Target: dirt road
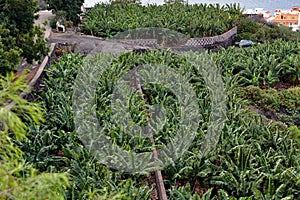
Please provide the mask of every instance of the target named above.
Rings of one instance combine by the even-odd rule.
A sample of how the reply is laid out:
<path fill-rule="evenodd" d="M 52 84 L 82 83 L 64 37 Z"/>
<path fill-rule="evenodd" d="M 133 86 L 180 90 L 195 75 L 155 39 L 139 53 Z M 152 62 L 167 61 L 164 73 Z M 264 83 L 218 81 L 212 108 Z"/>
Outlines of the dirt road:
<path fill-rule="evenodd" d="M 53 33 L 51 34 L 50 43 L 67 43 L 71 46 L 75 46 L 74 47 L 75 52 L 78 52 L 84 55 L 102 52 L 110 52 L 115 53 L 127 51 L 131 51 L 135 49 L 140 49 L 144 47 L 142 47 L 134 45 L 130 45 L 118 42 L 118 41 L 111 40 L 107 40 L 100 38 L 87 35 L 82 35 L 79 33 L 71 32 L 68 32 L 64 33 Z"/>

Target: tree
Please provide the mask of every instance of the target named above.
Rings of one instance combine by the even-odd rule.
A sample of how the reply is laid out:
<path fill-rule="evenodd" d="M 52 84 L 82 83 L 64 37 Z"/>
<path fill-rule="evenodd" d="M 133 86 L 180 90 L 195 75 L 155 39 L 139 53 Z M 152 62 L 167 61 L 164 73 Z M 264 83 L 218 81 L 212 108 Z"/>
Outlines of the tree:
<path fill-rule="evenodd" d="M 38 17 L 35 13 L 38 9 L 38 5 L 36 0 L 0 0 L 0 4 L 1 4 L 0 10 L 2 22 L 4 21 L 7 26 L 8 29 L 13 30 L 18 30 L 18 33 L 14 32 L 11 34 L 15 35 L 19 33 L 26 33 L 33 28 L 33 26 L 34 20 L 38 18 Z"/>
<path fill-rule="evenodd" d="M 39 104 L 27 101 L 19 96 L 20 92 L 24 90 L 27 86 L 25 83 L 25 76 L 22 76 L 15 80 L 13 75 L 7 75 L 6 77 L 0 76 L 0 147 L 0 199 L 64 199 L 63 193 L 68 184 L 68 179 L 66 174 L 50 173 L 40 173 L 29 164 L 25 162 L 22 150 L 15 144 L 16 140 L 20 144 L 26 137 L 26 131 L 27 127 L 24 121 L 27 120 L 32 120 L 38 123 L 42 118 L 42 111 Z M 16 103 L 15 107 L 10 106 L 11 101 Z"/>
<path fill-rule="evenodd" d="M 76 24 L 78 24 L 80 21 L 79 15 L 81 14 L 81 6 L 83 5 L 84 1 L 85 0 L 47 0 L 48 5 L 49 3 L 49 8 L 54 10 L 55 15 L 58 11 L 65 11 L 66 13 L 66 20 L 69 20 Z"/>
<path fill-rule="evenodd" d="M 26 58 L 28 62 L 32 62 L 34 60 L 39 60 L 42 56 L 47 54 L 48 50 L 46 47 L 44 37 L 43 39 L 44 34 L 42 29 L 34 25 L 34 20 L 38 18 L 38 15 L 35 14 L 38 9 L 37 2 L 36 0 L 0 0 L 0 19 L 1 17 L 0 26 L 0 53 L 1 51 L 0 60 L 0 74 L 4 75 L 8 72 L 12 71 L 16 71 L 18 62 L 20 64 L 21 57 Z"/>
<path fill-rule="evenodd" d="M 16 47 L 12 48 L 5 48 L 4 44 L 3 43 L 3 39 L 1 36 L 1 32 L 0 35 L 0 74 L 4 74 L 3 75 L 8 71 L 14 71 L 16 66 L 20 61 L 20 56 L 22 52 L 19 48 Z M 8 38 L 12 41 L 12 43 L 14 42 L 14 38 L 12 37 Z M 0 30 L 4 30 L 2 29 L 0 27 Z"/>

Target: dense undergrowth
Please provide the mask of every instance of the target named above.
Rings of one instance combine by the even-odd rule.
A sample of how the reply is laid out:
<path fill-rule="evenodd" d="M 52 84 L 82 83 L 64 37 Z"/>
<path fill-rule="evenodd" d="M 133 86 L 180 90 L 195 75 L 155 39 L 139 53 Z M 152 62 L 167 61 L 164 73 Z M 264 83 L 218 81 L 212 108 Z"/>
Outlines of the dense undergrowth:
<path fill-rule="evenodd" d="M 269 22 L 268 22 L 261 17 L 259 16 L 252 16 L 239 20 L 237 24 L 238 30 L 238 34 L 235 41 L 239 41 L 243 39 L 251 40 L 255 42 L 262 43 L 266 42 L 267 41 L 272 42 L 276 40 L 277 39 L 281 39 L 284 41 L 292 41 L 296 42 L 299 41 L 300 37 L 300 33 L 291 31 L 291 28 L 284 25 L 279 25 L 275 23 Z"/>
<path fill-rule="evenodd" d="M 299 105 L 300 93 L 300 88 L 298 87 L 294 88 L 290 88 L 279 92 L 274 89 L 270 89 L 264 90 L 258 87 L 253 86 L 249 86 L 243 89 L 245 99 L 246 98 L 249 99 L 252 105 L 260 109 L 260 114 L 263 114 L 270 119 L 277 121 L 283 122 L 291 126 L 295 125 L 300 127 L 300 109 Z"/>
<path fill-rule="evenodd" d="M 299 92 L 298 88 L 278 92 L 271 89 L 266 90 L 257 86 L 269 87 L 277 82 L 289 79 L 292 84 L 297 84 L 298 75 L 292 77 L 298 69 L 297 63 L 291 63 L 297 56 L 299 45 L 295 43 L 286 43 L 282 41 L 278 41 L 247 49 L 233 48 L 210 54 L 212 58 L 222 70 L 222 76 L 228 97 L 227 109 L 227 119 L 216 148 L 203 158 L 200 149 L 203 136 L 207 131 L 211 106 L 210 93 L 201 76 L 197 71 L 191 71 L 190 65 L 184 57 L 168 51 L 150 51 L 142 54 L 138 53 L 125 53 L 114 59 L 108 74 L 101 78 L 98 93 L 98 115 L 100 122 L 109 118 L 110 109 L 107 101 L 114 86 L 114 80 L 133 66 L 150 63 L 154 64 L 163 63 L 177 71 L 191 73 L 194 77 L 191 82 L 198 98 L 201 123 L 196 137 L 189 149 L 184 155 L 163 170 L 164 180 L 170 199 L 299 199 L 300 182 L 299 133 L 298 117 L 299 113 Z M 70 185 L 65 192 L 65 198 L 71 199 L 150 199 L 152 189 L 148 182 L 149 174 L 132 175 L 116 171 L 107 167 L 100 163 L 91 155 L 78 138 L 74 130 L 72 107 L 72 89 L 76 74 L 82 63 L 82 56 L 71 54 L 64 54 L 57 63 L 48 68 L 43 83 L 45 87 L 37 93 L 37 100 L 45 106 L 45 123 L 38 125 L 30 123 L 28 140 L 22 144 L 22 150 L 26 152 L 26 159 L 41 171 L 64 172 L 70 174 Z M 122 131 L 111 130 L 107 135 L 113 141 L 125 150 L 144 151 L 152 144 L 148 141 L 135 138 Z M 289 119 L 278 118 L 279 123 L 264 120 L 262 116 L 254 113 L 248 109 L 249 99 L 253 106 L 266 109 L 271 109 L 275 112 L 284 109 Z M 168 130 L 174 130 L 173 126 L 167 126 L 156 139 L 156 145 L 164 145 L 172 135 L 168 135 Z M 155 92 L 151 87 L 145 90 L 152 99 L 159 97 L 160 92 L 165 92 L 161 87 Z M 137 118 L 136 123 L 144 119 Z M 177 121 L 170 120 L 171 125 Z"/>
<path fill-rule="evenodd" d="M 35 168 L 32 164 L 26 162 L 24 154 L 18 145 L 22 145 L 26 138 L 27 127 L 24 121 L 31 121 L 35 123 L 38 123 L 43 120 L 41 106 L 37 103 L 33 102 L 29 102 L 19 96 L 20 92 L 24 90 L 27 86 L 25 80 L 25 76 L 21 76 L 16 80 L 13 74 L 9 74 L 6 77 L 0 76 L 0 89 L 1 93 L 0 98 L 0 161 L 0 200 L 13 199 L 64 199 L 63 193 L 68 185 L 68 179 L 67 174 L 61 173 L 45 172 L 41 172 Z M 15 102 L 17 104 L 13 107 L 10 105 Z"/>

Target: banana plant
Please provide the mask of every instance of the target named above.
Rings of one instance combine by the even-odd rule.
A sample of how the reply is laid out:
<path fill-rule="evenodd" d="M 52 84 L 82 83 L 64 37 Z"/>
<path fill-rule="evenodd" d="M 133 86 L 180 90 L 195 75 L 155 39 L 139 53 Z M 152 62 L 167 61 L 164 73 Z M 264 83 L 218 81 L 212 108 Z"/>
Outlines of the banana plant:
<path fill-rule="evenodd" d="M 239 98 L 241 85 L 255 84 L 261 86 L 264 80 L 270 85 L 290 73 L 282 70 L 286 63 L 291 62 L 298 54 L 298 44 L 287 42 L 278 41 L 245 49 L 235 48 L 221 49 L 219 53 L 210 53 L 211 57 L 222 69 L 222 76 L 228 93 L 227 114 L 227 119 L 221 133 L 219 142 L 215 149 L 203 158 L 200 151 L 203 137 L 206 133 L 212 109 L 210 95 L 201 73 L 196 71 L 184 57 L 169 51 L 158 50 L 142 53 L 124 53 L 112 59 L 111 68 L 101 76 L 97 90 L 97 116 L 101 125 L 109 122 L 111 110 L 110 105 L 111 95 L 115 86 L 115 81 L 119 79 L 129 70 L 136 66 L 147 64 L 164 64 L 173 69 L 186 75 L 190 78 L 190 83 L 195 91 L 199 107 L 199 129 L 195 139 L 187 152 L 164 169 L 163 173 L 170 199 L 285 199 L 299 199 L 299 173 L 300 169 L 299 150 L 296 143 L 285 129 L 280 129 L 273 124 L 268 124 L 260 118 L 247 110 L 248 102 Z M 150 199 L 151 187 L 146 185 L 149 178 L 143 175 L 138 176 L 115 171 L 97 161 L 95 157 L 89 153 L 76 136 L 72 122 L 73 117 L 71 107 L 72 85 L 82 58 L 77 55 L 64 55 L 59 62 L 52 65 L 47 69 L 45 78 L 43 82 L 45 86 L 39 94 L 39 101 L 44 105 L 46 122 L 41 127 L 32 125 L 30 129 L 30 141 L 25 146 L 27 158 L 42 170 L 67 171 L 71 174 L 71 183 L 65 194 L 68 199 L 111 199 L 119 197 L 125 199 Z M 169 141 L 172 136 L 171 132 L 176 128 L 176 98 L 162 86 L 144 86 L 145 92 L 153 103 L 163 103 L 168 110 L 168 120 L 164 130 L 159 132 L 154 143 L 159 147 Z M 108 127 L 106 134 L 111 140 L 127 151 L 131 150 L 139 152 L 151 150 L 151 142 L 145 139 L 132 136 L 119 128 L 120 124 L 116 123 Z M 100 5 L 99 9 L 107 19 L 96 19 L 104 21 L 101 27 L 107 26 L 109 30 L 100 30 L 109 36 L 122 29 L 116 28 L 105 21 L 111 22 L 122 15 L 113 12 L 127 8 L 133 16 L 135 12 L 133 8 L 137 8 L 136 16 L 144 15 L 148 8 L 144 8 L 133 5 Z M 187 13 L 180 13 L 181 18 L 192 13 L 198 13 L 197 9 L 206 13 L 215 7 L 205 5 L 179 6 L 170 7 L 148 6 L 161 12 L 175 12 L 179 8 L 186 9 Z M 140 98 L 132 96 L 131 101 L 131 110 L 136 123 L 142 122 L 145 112 L 140 113 L 141 103 Z M 297 90 L 294 94 L 288 106 L 297 106 Z M 165 20 L 158 17 L 157 23 L 161 22 L 174 27 L 173 21 L 168 24 Z M 197 19 L 194 23 L 193 35 L 197 32 Z M 280 98 L 287 99 L 286 93 L 282 93 Z M 113 23 L 126 28 L 124 23 Z M 179 188 L 177 182 L 186 183 Z M 205 30 L 206 23 L 200 29 L 207 31 L 212 29 Z M 136 19 L 132 23 L 143 23 Z M 207 16 L 204 20 L 211 20 Z M 291 63 L 292 68 L 296 63 Z M 221 22 L 217 25 L 223 26 Z M 192 29 L 187 31 L 191 33 Z M 153 18 L 154 14 L 150 13 Z"/>
<path fill-rule="evenodd" d="M 244 17 L 242 14 L 240 7 L 235 4 L 233 5 L 221 6 L 218 4 L 214 5 L 216 6 L 203 4 L 195 5 L 183 5 L 171 4 L 142 6 L 137 4 L 97 4 L 93 9 L 86 14 L 86 20 L 83 24 L 83 32 L 97 36 L 104 37 L 110 37 L 118 33 L 131 29 L 150 27 L 166 28 L 171 30 L 178 31 L 192 37 L 199 37 L 219 35 L 233 28 L 233 24 L 236 20 Z"/>

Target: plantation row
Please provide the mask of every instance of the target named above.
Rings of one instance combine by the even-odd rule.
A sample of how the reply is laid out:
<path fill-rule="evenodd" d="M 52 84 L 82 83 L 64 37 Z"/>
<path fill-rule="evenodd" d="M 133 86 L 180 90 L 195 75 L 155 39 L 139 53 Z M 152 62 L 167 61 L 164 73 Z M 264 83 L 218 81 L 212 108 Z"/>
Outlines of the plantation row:
<path fill-rule="evenodd" d="M 111 120 L 112 111 L 110 104 L 112 92 L 118 79 L 134 66 L 146 64 L 164 64 L 178 72 L 187 75 L 196 94 L 199 106 L 200 122 L 196 137 L 189 149 L 177 160 L 162 170 L 169 199 L 298 199 L 300 187 L 300 164 L 299 151 L 300 143 L 296 139 L 299 130 L 296 126 L 288 127 L 269 122 L 248 110 L 248 102 L 244 98 L 263 104 L 268 102 L 256 101 L 258 94 L 254 89 L 245 88 L 246 85 L 264 85 L 264 80 L 271 69 L 276 75 L 276 81 L 265 82 L 271 84 L 286 77 L 293 79 L 294 70 L 298 70 L 296 63 L 292 64 L 287 64 L 291 56 L 297 56 L 299 44 L 288 42 L 277 41 L 273 44 L 266 44 L 246 49 L 230 48 L 219 53 L 210 53 L 211 58 L 221 69 L 223 79 L 228 97 L 226 119 L 217 147 L 204 157 L 200 156 L 203 136 L 207 133 L 211 109 L 210 90 L 199 72 L 193 68 L 184 55 L 178 55 L 169 51 L 156 50 L 143 53 L 124 53 L 113 59 L 110 70 L 106 71 L 100 79 L 97 91 L 97 114 L 100 125 L 105 126 L 105 134 L 116 144 L 124 150 L 131 150 L 137 152 L 151 151 L 153 147 L 149 139 L 143 139 L 129 134 Z M 42 171 L 63 172 L 70 174 L 70 185 L 65 192 L 66 199 L 150 199 L 152 189 L 148 183 L 149 174 L 143 172 L 133 175 L 116 171 L 105 166 L 98 162 L 82 144 L 75 132 L 75 127 L 73 122 L 72 99 L 74 81 L 83 58 L 72 54 L 64 54 L 60 61 L 47 69 L 43 90 L 37 93 L 39 101 L 44 105 L 46 122 L 39 125 L 30 122 L 30 138 L 21 145 L 26 154 L 27 160 L 33 163 L 35 167 Z M 153 104 L 163 104 L 166 110 L 167 120 L 162 129 L 155 137 L 155 146 L 161 147 L 170 141 L 177 126 L 178 114 L 176 105 L 177 99 L 165 87 L 154 85 L 144 85 L 143 90 Z M 270 100 L 274 107 L 279 106 L 295 110 L 300 110 L 297 101 L 297 92 L 290 91 L 295 94 L 288 105 L 282 99 L 289 95 L 289 90 Z M 133 121 L 138 124 L 143 124 L 146 117 L 146 113 L 141 112 L 141 99 L 133 95 L 131 109 Z M 261 74 L 256 82 L 247 81 L 253 79 L 245 71 L 254 69 L 253 65 L 259 67 L 258 59 L 264 67 L 257 68 L 257 73 Z M 287 68 L 276 68 L 278 64 Z"/>
<path fill-rule="evenodd" d="M 235 4 L 225 5 L 227 6 L 201 4 L 193 5 L 183 4 L 161 5 L 153 5 L 143 6 L 136 4 L 98 4 L 85 15 L 86 20 L 82 25 L 82 31 L 87 34 L 90 34 L 101 37 L 110 37 L 118 33 L 133 29 L 140 28 L 151 27 L 164 28 L 179 32 L 191 37 L 196 37 L 213 36 L 221 34 L 233 28 L 235 22 L 243 17 L 239 5 Z"/>
<path fill-rule="evenodd" d="M 271 43 L 269 42 L 263 45 L 258 45 L 252 48 L 239 48 L 231 47 L 227 49 L 222 49 L 219 53 L 211 54 L 216 63 L 221 66 L 225 73 L 233 75 L 237 75 L 241 78 L 240 83 L 245 86 L 247 85 L 262 86 L 271 86 L 280 81 L 298 84 L 300 83 L 300 58 L 299 54 L 300 48 L 300 43 L 296 42 L 285 42 L 281 40 L 277 40 Z"/>

